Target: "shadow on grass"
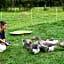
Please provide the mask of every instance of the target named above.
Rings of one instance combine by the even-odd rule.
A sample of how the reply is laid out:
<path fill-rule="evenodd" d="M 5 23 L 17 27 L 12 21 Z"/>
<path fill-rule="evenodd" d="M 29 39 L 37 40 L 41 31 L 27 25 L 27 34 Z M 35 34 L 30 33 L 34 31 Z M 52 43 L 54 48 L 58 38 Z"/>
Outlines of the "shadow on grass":
<path fill-rule="evenodd" d="M 26 33 L 24 34 L 10 34 L 11 36 L 15 36 L 26 35 L 31 35 L 31 33 Z"/>

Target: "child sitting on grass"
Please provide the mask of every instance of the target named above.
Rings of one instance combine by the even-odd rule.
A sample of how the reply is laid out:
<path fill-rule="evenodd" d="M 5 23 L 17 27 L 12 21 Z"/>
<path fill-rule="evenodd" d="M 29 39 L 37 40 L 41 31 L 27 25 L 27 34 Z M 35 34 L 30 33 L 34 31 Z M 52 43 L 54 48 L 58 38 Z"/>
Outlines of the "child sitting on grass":
<path fill-rule="evenodd" d="M 6 50 L 6 46 L 9 46 L 11 44 L 9 42 L 5 40 L 5 31 L 7 27 L 7 23 L 3 21 L 0 21 L 0 52 L 2 52 Z"/>

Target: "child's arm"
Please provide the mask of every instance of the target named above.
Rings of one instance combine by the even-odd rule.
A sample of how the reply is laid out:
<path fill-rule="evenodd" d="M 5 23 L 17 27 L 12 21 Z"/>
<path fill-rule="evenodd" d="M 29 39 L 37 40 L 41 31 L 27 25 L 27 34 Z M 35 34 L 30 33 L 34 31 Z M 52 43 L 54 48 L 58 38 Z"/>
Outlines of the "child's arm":
<path fill-rule="evenodd" d="M 8 46 L 11 44 L 6 43 L 4 38 L 3 41 L 1 38 L 0 40 L 2 45 L 5 44 Z"/>
<path fill-rule="evenodd" d="M 0 42 L 5 44 L 5 41 L 1 39 L 0 38 Z"/>

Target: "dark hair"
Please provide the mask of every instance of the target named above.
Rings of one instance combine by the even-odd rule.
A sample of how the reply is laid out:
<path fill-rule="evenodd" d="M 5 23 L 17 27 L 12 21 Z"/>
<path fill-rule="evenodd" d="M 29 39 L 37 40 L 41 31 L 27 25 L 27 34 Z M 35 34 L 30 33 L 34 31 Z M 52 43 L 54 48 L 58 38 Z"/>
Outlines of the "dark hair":
<path fill-rule="evenodd" d="M 6 24 L 8 24 L 6 22 L 2 21 L 0 21 L 0 27 L 1 27 Z"/>

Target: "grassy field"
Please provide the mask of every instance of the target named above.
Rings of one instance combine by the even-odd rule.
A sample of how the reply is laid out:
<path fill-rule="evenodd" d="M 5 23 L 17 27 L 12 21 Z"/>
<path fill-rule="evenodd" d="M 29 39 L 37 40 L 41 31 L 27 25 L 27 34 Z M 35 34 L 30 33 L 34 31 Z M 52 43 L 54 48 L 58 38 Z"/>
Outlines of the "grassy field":
<path fill-rule="evenodd" d="M 57 15 L 56 17 L 56 9 L 54 8 L 47 8 L 50 10 L 46 11 L 43 11 L 43 8 L 34 8 L 31 10 L 22 12 L 0 12 L 0 19 L 6 21 L 8 23 L 8 27 L 6 31 L 6 39 L 11 42 L 11 46 L 7 47 L 7 50 L 5 52 L 1 53 L 0 54 L 0 64 L 64 64 L 64 49 L 60 47 L 57 47 L 57 49 L 55 51 L 46 53 L 42 52 L 38 53 L 40 54 L 34 55 L 30 53 L 30 52 L 23 48 L 22 43 L 22 39 L 29 38 L 33 36 L 39 36 L 43 39 L 51 38 L 53 37 L 55 39 L 62 41 L 64 41 L 64 13 L 61 8 L 58 8 Z M 21 35 L 13 36 L 8 33 L 15 30 L 32 30 L 33 32 L 32 34 L 28 35 Z M 32 11 L 32 14 L 31 12 Z"/>

